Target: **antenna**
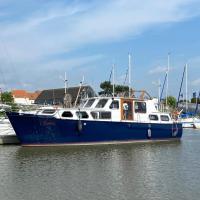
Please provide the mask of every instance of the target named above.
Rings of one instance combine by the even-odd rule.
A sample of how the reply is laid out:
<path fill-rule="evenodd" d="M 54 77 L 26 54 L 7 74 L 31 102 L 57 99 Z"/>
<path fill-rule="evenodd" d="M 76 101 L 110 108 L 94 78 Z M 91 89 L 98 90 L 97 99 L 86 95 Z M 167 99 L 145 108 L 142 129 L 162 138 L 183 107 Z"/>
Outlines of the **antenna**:
<path fill-rule="evenodd" d="M 129 99 L 131 95 L 131 56 L 129 52 L 128 57 L 128 64 L 129 78 Z"/>

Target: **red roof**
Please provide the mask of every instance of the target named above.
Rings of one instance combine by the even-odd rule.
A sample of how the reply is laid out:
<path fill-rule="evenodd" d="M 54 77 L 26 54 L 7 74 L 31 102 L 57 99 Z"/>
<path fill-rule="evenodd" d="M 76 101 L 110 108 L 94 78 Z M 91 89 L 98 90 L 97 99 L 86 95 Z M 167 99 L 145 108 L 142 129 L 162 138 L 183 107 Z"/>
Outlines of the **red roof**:
<path fill-rule="evenodd" d="M 40 93 L 40 91 L 33 92 L 33 93 L 25 91 L 26 90 L 12 90 L 11 92 L 14 98 L 27 98 L 31 100 L 35 100 L 38 96 Z"/>

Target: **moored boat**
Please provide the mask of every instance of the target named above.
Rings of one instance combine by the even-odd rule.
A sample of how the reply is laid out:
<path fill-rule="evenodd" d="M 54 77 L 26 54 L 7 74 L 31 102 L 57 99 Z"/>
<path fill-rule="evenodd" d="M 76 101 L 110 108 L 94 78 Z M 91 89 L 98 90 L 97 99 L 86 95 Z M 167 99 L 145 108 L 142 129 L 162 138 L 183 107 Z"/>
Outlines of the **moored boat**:
<path fill-rule="evenodd" d="M 194 128 L 196 129 L 200 129 L 200 119 L 199 118 L 195 118 L 194 121 Z"/>
<path fill-rule="evenodd" d="M 54 145 L 87 144 L 108 143 L 142 141 L 171 140 L 180 139 L 182 135 L 182 124 L 173 121 L 168 113 L 163 113 L 158 110 L 154 100 L 149 97 L 148 99 L 144 98 L 144 91 L 140 98 L 131 97 L 133 98 L 123 97 L 98 97 L 87 99 L 85 103 L 82 107 L 74 108 L 45 109 L 35 113 L 26 113 L 8 112 L 7 115 L 22 145 L 26 146 L 33 145 Z"/>
<path fill-rule="evenodd" d="M 185 128 L 194 128 L 194 118 L 191 114 L 187 113 L 185 114 L 181 114 L 178 119 L 179 122 L 182 123 L 182 127 Z"/>

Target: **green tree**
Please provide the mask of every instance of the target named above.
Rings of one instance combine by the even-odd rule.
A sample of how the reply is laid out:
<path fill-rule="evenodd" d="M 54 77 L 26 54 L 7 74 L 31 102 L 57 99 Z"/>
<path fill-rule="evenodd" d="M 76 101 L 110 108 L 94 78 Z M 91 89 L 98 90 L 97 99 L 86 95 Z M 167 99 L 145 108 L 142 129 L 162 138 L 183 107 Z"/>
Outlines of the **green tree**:
<path fill-rule="evenodd" d="M 113 86 L 110 81 L 105 81 L 100 84 L 100 88 L 103 90 L 99 92 L 100 96 L 102 94 L 112 94 L 113 88 Z M 124 92 L 128 92 L 129 91 L 129 87 L 124 85 L 115 85 L 115 94 Z"/>
<path fill-rule="evenodd" d="M 10 105 L 12 110 L 14 111 L 18 111 L 19 109 L 18 105 L 15 103 L 14 104 L 14 99 L 11 92 L 3 92 L 1 95 L 1 102 L 5 104 Z"/>
<path fill-rule="evenodd" d="M 112 92 L 111 93 L 112 89 L 112 85 L 110 81 L 105 81 L 101 83 L 100 86 L 100 88 L 104 91 L 99 92 L 99 94 L 111 94 Z"/>
<path fill-rule="evenodd" d="M 1 95 L 1 99 L 2 103 L 11 104 L 15 103 L 14 102 L 14 100 L 11 92 L 3 92 Z"/>
<path fill-rule="evenodd" d="M 196 101 L 199 105 L 200 103 L 200 98 L 195 99 L 197 98 L 192 98 L 191 101 L 191 103 L 195 103 L 196 105 Z"/>
<path fill-rule="evenodd" d="M 177 102 L 176 98 L 172 96 L 168 96 L 167 99 L 167 103 L 171 108 L 175 108 L 176 106 L 176 102 Z M 165 100 L 165 102 L 166 102 L 166 101 Z"/>

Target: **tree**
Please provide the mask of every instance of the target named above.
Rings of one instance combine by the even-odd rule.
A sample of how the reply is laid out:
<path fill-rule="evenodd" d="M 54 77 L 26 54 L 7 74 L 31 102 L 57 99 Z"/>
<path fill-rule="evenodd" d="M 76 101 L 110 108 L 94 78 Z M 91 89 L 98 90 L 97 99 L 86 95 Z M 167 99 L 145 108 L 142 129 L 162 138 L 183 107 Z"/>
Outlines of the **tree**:
<path fill-rule="evenodd" d="M 176 102 L 177 102 L 175 97 L 171 96 L 168 96 L 167 99 L 167 103 L 171 108 L 175 108 L 176 106 Z M 166 101 L 165 100 L 165 102 L 166 102 Z"/>
<path fill-rule="evenodd" d="M 112 93 L 111 90 L 112 92 L 112 87 L 113 87 L 110 81 L 105 81 L 101 83 L 100 86 L 100 88 L 104 91 L 99 92 L 99 94 L 111 94 Z"/>
<path fill-rule="evenodd" d="M 100 94 L 105 94 L 109 95 L 112 94 L 113 88 L 113 86 L 110 81 L 105 81 L 101 83 L 100 86 L 100 88 L 104 91 L 100 91 L 99 94 L 102 95 Z M 124 92 L 128 92 L 129 91 L 129 87 L 124 85 L 115 85 L 115 94 Z"/>
<path fill-rule="evenodd" d="M 12 110 L 17 111 L 19 110 L 19 108 L 17 104 L 15 102 L 14 104 L 14 99 L 11 92 L 3 92 L 1 95 L 1 102 L 5 104 L 10 105 Z"/>
<path fill-rule="evenodd" d="M 2 103 L 11 104 L 15 103 L 14 102 L 14 99 L 11 92 L 3 92 L 1 95 L 1 99 Z"/>
<path fill-rule="evenodd" d="M 191 103 L 195 103 L 196 105 L 196 101 L 199 105 L 200 103 L 200 98 L 195 99 L 197 98 L 192 98 L 191 101 Z"/>

